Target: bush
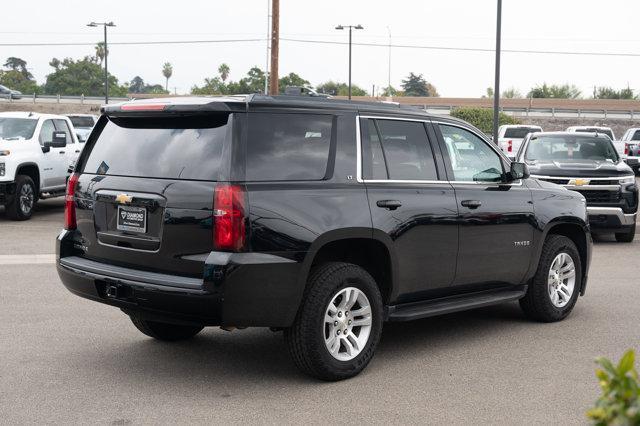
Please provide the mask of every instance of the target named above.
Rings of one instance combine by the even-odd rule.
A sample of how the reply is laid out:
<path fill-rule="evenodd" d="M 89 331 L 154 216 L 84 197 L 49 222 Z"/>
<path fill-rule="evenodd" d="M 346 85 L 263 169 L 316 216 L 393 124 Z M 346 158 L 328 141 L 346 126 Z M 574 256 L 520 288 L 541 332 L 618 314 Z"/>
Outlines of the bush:
<path fill-rule="evenodd" d="M 451 111 L 451 116 L 461 119 L 468 122 L 488 134 L 493 134 L 493 109 L 485 108 L 456 108 Z M 520 124 L 520 120 L 500 112 L 499 117 L 499 125 L 516 124 Z"/>
<path fill-rule="evenodd" d="M 597 370 L 596 374 L 603 392 L 602 396 L 597 401 L 595 407 L 587 412 L 587 417 L 594 421 L 595 425 L 640 425 L 640 385 L 637 371 L 634 367 L 634 351 L 628 350 L 615 367 L 610 360 L 600 357 L 595 361 L 602 367 Z"/>

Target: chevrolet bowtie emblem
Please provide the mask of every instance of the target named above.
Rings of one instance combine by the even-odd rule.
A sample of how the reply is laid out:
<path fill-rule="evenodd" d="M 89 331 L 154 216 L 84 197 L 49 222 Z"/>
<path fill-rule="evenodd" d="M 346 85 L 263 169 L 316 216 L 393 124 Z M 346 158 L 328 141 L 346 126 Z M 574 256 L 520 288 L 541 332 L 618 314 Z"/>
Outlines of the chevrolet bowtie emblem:
<path fill-rule="evenodd" d="M 579 186 L 588 185 L 590 181 L 587 179 L 574 179 L 572 183 L 571 181 L 570 184 L 572 184 L 576 186 Z"/>
<path fill-rule="evenodd" d="M 124 194 L 118 194 L 115 199 L 115 201 L 121 204 L 127 204 L 132 202 L 133 197 L 129 195 L 122 193 Z"/>

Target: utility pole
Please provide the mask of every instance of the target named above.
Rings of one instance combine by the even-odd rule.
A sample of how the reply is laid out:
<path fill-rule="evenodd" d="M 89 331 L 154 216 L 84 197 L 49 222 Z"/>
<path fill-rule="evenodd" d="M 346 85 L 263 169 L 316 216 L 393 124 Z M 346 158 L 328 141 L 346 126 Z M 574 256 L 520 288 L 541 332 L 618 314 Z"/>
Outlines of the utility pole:
<path fill-rule="evenodd" d="M 387 26 L 389 40 L 388 49 L 388 86 L 389 96 L 391 96 L 391 45 L 392 41 L 390 28 L 391 27 Z"/>
<path fill-rule="evenodd" d="M 349 46 L 348 69 L 348 99 L 351 100 L 352 96 L 351 69 L 352 71 L 352 30 L 354 29 L 358 30 L 363 29 L 362 25 L 339 25 L 334 28 L 337 30 L 342 30 L 348 27 L 349 31 L 349 41 L 348 46 Z"/>
<path fill-rule="evenodd" d="M 270 30 L 271 21 L 270 23 L 271 15 L 271 10 L 270 6 L 271 0 L 267 0 L 267 26 L 266 49 L 266 65 L 265 76 L 264 93 L 266 96 L 269 92 L 269 72 L 270 66 L 269 61 L 270 63 L 270 34 L 271 28 Z"/>
<path fill-rule="evenodd" d="M 271 65 L 269 95 L 279 95 L 279 72 L 278 65 L 279 59 L 279 20 L 280 0 L 272 0 L 272 12 L 271 35 Z"/>
<path fill-rule="evenodd" d="M 497 0 L 497 16 L 496 35 L 495 68 L 494 106 L 493 117 L 493 141 L 496 145 L 498 142 L 499 113 L 500 103 L 500 67 L 501 45 L 501 26 L 502 4 L 502 0 Z"/>
<path fill-rule="evenodd" d="M 104 22 L 100 23 L 92 22 L 86 25 L 89 27 L 103 26 L 104 30 L 104 68 L 105 90 L 105 104 L 108 104 L 109 100 L 109 95 L 108 72 L 108 54 L 107 31 L 107 27 L 115 27 L 115 24 L 112 22 Z"/>

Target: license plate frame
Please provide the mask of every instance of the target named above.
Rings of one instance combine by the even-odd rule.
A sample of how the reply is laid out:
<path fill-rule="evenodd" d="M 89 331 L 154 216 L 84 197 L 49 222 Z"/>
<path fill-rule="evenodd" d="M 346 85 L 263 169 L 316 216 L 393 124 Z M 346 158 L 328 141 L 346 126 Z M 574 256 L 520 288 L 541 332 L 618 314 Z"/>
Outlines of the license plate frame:
<path fill-rule="evenodd" d="M 117 230 L 121 231 L 134 232 L 144 234 L 147 232 L 147 211 L 145 207 L 123 206 L 118 206 L 117 211 L 116 226 Z"/>

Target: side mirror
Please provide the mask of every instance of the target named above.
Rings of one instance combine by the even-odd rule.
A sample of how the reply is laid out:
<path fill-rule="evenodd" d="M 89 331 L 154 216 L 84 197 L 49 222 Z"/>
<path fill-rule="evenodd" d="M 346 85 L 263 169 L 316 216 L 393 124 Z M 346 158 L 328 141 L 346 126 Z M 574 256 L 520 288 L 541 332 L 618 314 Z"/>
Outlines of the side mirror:
<path fill-rule="evenodd" d="M 67 134 L 63 131 L 54 131 L 52 135 L 52 139 L 53 140 L 44 142 L 44 147 L 55 148 L 62 148 L 66 147 Z"/>
<path fill-rule="evenodd" d="M 509 176 L 509 180 L 513 181 L 521 179 L 527 179 L 530 175 L 528 167 L 525 163 L 516 162 L 512 162 L 510 168 Z"/>

